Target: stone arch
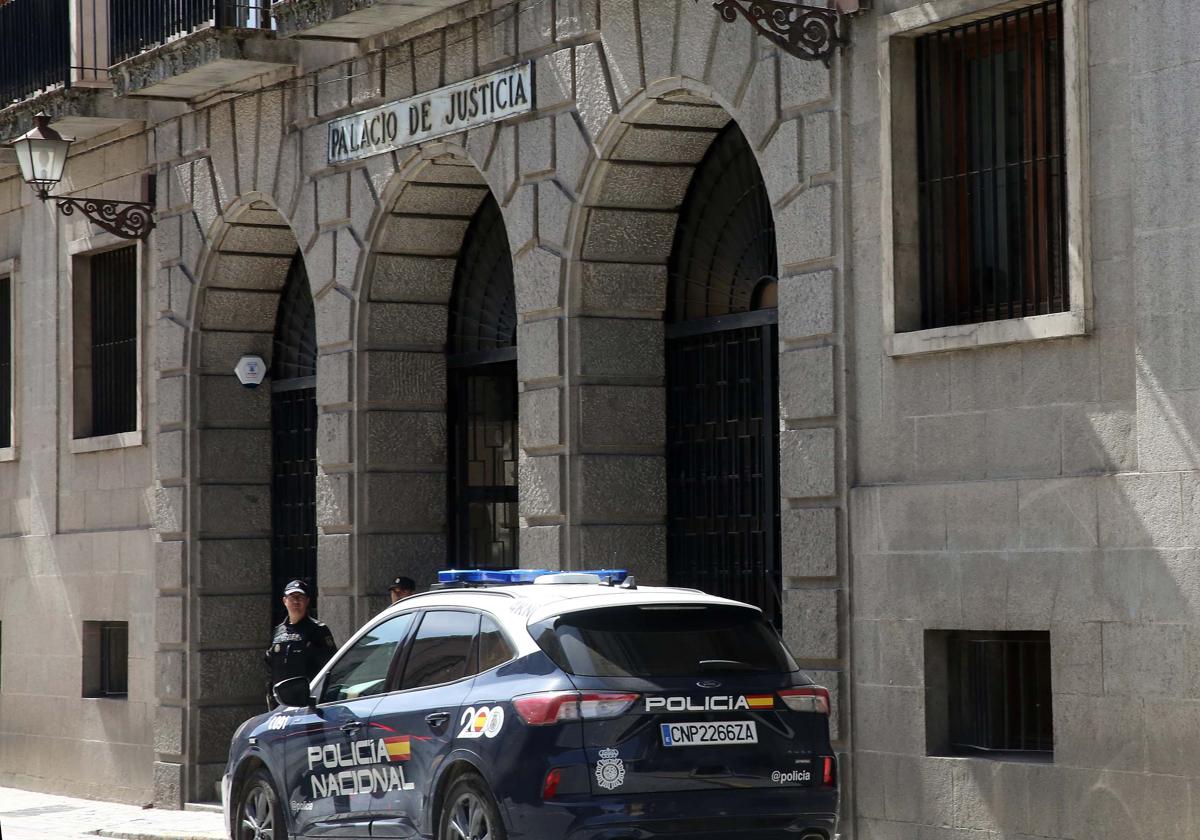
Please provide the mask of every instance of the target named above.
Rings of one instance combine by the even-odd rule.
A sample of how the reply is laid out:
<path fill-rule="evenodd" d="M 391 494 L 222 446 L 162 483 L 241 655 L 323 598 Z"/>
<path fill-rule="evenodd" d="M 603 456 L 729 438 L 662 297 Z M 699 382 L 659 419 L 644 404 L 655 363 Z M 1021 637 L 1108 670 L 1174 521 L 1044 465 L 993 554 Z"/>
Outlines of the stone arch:
<path fill-rule="evenodd" d="M 666 520 L 664 315 L 668 282 L 668 265 L 682 204 L 696 168 L 719 133 L 733 118 L 702 85 L 677 81 L 639 93 L 600 136 L 600 158 L 587 179 L 573 228 L 575 256 L 569 295 L 575 383 L 571 403 L 577 412 L 571 502 L 571 545 L 576 565 L 583 567 L 626 566 L 648 582 L 664 582 L 666 574 Z"/>
<path fill-rule="evenodd" d="M 207 799 L 220 776 L 225 743 L 242 720 L 262 710 L 266 677 L 260 656 L 272 622 L 271 537 L 272 420 L 270 380 L 254 390 L 242 388 L 231 372 L 242 355 L 258 355 L 272 365 L 277 314 L 293 260 L 302 260 L 297 239 L 287 220 L 266 196 L 251 195 L 231 205 L 213 227 L 209 249 L 200 263 L 191 320 L 189 401 L 191 406 L 187 557 L 191 557 L 188 593 L 187 717 L 185 762 L 191 775 L 189 794 Z"/>
<path fill-rule="evenodd" d="M 635 92 L 598 135 L 599 159 L 585 181 L 572 231 L 577 262 L 570 275 L 571 332 L 578 394 L 572 400 L 577 440 L 571 511 L 572 553 L 583 567 L 625 562 L 655 581 L 664 578 L 666 550 L 664 314 L 667 302 L 667 266 L 678 224 L 678 212 L 697 166 L 720 130 L 732 121 L 743 129 L 765 181 L 775 220 L 775 246 L 779 261 L 780 377 L 780 475 L 784 585 L 798 577 L 811 577 L 810 564 L 797 556 L 809 545 L 828 553 L 818 563 L 824 575 L 838 568 L 838 517 L 832 507 L 816 511 L 811 500 L 836 496 L 838 462 L 833 428 L 812 428 L 814 420 L 834 417 L 833 323 L 834 199 L 828 116 L 829 72 L 785 66 L 771 54 L 748 61 L 750 86 L 731 95 L 691 78 L 661 79 Z M 830 614 L 826 594 L 815 607 L 798 589 L 785 593 L 784 630 L 797 627 L 796 612 Z M 798 395 L 786 382 L 791 377 L 811 377 L 822 392 Z M 779 103 L 796 98 L 797 89 L 814 90 L 814 101 L 786 112 Z M 619 486 L 638 488 L 621 504 L 612 504 Z M 777 86 L 792 84 L 794 90 L 785 98 Z M 622 414 L 654 421 L 622 422 Z"/>
<path fill-rule="evenodd" d="M 840 597 L 845 565 L 845 467 L 840 438 L 844 420 L 844 379 L 838 364 L 841 353 L 841 294 L 836 282 L 842 257 L 838 243 L 839 125 L 834 118 L 842 81 L 838 72 L 749 44 L 720 44 L 730 33 L 721 29 L 694 75 L 649 78 L 650 44 L 645 41 L 646 86 L 628 91 L 624 103 L 596 134 L 598 159 L 584 179 L 571 230 L 572 264 L 568 292 L 572 326 L 573 409 L 572 552 L 581 567 L 626 563 L 654 580 L 665 574 L 665 523 L 663 314 L 666 302 L 667 265 L 680 206 L 694 169 L 719 129 L 732 119 L 747 138 L 764 179 L 775 220 L 778 276 L 781 541 L 783 634 L 809 670 L 842 669 L 845 631 Z M 627 488 L 623 504 L 611 504 L 618 487 Z M 824 682 L 838 687 L 843 677 L 829 673 Z M 638 417 L 643 422 L 621 424 L 622 417 Z"/>
<path fill-rule="evenodd" d="M 401 573 L 425 585 L 448 558 L 447 348 L 450 303 L 459 253 L 471 221 L 489 193 L 504 207 L 503 196 L 496 195 L 465 149 L 444 142 L 422 148 L 391 180 L 381 199 L 381 214 L 374 227 L 361 290 L 360 335 L 359 459 L 361 464 L 360 573 L 368 591 L 381 600 L 388 580 Z"/>

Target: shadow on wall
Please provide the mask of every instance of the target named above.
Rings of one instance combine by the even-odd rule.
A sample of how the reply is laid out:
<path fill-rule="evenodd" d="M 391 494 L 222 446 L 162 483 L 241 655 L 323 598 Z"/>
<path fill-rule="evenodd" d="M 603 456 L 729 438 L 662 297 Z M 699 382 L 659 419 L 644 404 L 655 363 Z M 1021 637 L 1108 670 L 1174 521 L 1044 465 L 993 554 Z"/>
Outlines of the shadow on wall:
<path fill-rule="evenodd" d="M 1192 836 L 1195 826 L 1190 791 L 1200 783 L 1200 763 L 1189 737 L 1200 724 L 1200 631 L 1196 621 L 1200 595 L 1200 475 L 1176 471 L 988 480 L 862 487 L 852 492 L 854 582 L 852 600 L 855 687 L 855 803 L 863 837 L 893 837 L 898 823 L 1060 838 L 1089 838 L 1103 835 Z M 927 737 L 947 699 L 930 696 L 933 681 L 926 669 L 926 630 L 1049 631 L 1054 746 L 1052 762 L 929 755 Z M 1186 423 L 1166 405 L 1159 408 L 1185 461 L 1174 469 L 1200 461 Z M 1097 406 L 1095 446 L 1110 446 L 1109 416 Z M 1139 396 L 1155 390 L 1153 372 L 1138 362 Z"/>

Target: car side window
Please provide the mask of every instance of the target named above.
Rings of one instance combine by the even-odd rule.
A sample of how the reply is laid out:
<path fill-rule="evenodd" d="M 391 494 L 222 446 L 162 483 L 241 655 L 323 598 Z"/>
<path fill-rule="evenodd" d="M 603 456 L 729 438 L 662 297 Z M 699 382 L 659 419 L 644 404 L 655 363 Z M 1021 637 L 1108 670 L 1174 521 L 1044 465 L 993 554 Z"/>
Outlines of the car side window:
<path fill-rule="evenodd" d="M 411 689 L 451 682 L 473 674 L 473 646 L 478 629 L 480 616 L 475 613 L 439 610 L 426 612 L 411 647 L 401 688 Z"/>
<path fill-rule="evenodd" d="M 486 615 L 482 617 L 479 638 L 479 663 L 478 672 L 482 673 L 507 662 L 515 657 L 515 653 L 494 619 Z"/>
<path fill-rule="evenodd" d="M 320 699 L 321 703 L 337 702 L 382 694 L 386 689 L 387 679 L 392 661 L 397 650 L 409 633 L 415 618 L 416 613 L 406 613 L 383 622 L 366 633 L 335 662 L 326 676 Z"/>

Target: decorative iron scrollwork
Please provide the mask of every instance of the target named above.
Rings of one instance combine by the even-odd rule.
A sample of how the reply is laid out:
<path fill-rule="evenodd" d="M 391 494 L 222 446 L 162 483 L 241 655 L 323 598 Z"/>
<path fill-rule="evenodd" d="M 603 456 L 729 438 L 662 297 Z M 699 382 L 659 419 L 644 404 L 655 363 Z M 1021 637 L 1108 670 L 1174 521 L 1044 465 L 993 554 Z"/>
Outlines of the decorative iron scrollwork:
<path fill-rule="evenodd" d="M 151 205 L 144 203 L 85 198 L 60 197 L 56 199 L 59 210 L 66 216 L 72 215 L 77 209 L 92 222 L 106 231 L 124 239 L 144 239 L 154 227 Z"/>
<path fill-rule="evenodd" d="M 836 48 L 847 43 L 840 30 L 842 15 L 836 10 L 780 0 L 718 0 L 712 4 L 724 21 L 731 23 L 736 21 L 739 14 L 751 23 L 759 33 L 793 56 L 806 60 L 819 60 L 828 64 Z"/>

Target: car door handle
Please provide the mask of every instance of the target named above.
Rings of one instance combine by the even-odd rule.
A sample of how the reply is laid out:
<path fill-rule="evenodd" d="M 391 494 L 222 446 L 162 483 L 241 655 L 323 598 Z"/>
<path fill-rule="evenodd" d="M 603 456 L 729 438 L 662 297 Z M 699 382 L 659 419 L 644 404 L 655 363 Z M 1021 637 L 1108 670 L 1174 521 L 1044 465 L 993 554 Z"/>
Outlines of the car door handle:
<path fill-rule="evenodd" d="M 352 721 L 341 726 L 340 728 L 342 732 L 349 734 L 355 733 L 362 728 L 364 722 L 358 721 Z"/>
<path fill-rule="evenodd" d="M 450 718 L 450 714 L 447 712 L 441 711 L 443 712 L 435 712 L 426 716 L 425 721 L 433 728 L 440 728 L 446 725 Z"/>

